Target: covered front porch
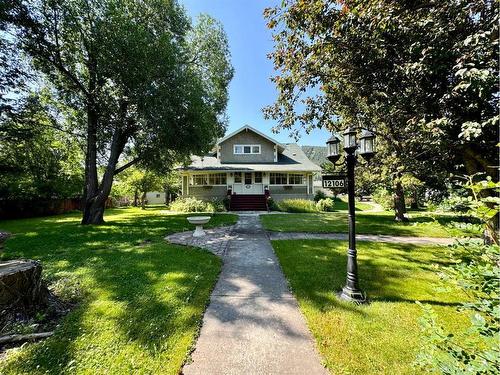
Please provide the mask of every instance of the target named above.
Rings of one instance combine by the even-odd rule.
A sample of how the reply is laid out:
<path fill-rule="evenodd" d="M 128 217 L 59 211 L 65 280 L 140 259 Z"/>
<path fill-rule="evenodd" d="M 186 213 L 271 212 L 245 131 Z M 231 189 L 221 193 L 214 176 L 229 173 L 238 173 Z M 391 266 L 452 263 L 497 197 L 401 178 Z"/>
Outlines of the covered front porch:
<path fill-rule="evenodd" d="M 213 170 L 209 171 L 187 171 L 182 173 L 182 196 L 192 196 L 201 199 L 223 198 L 229 195 L 263 195 L 267 194 L 273 197 L 273 199 L 280 200 L 287 198 L 302 198 L 307 199 L 312 198 L 313 192 L 313 173 L 296 171 L 252 171 L 245 170 L 227 171 L 220 171 Z"/>

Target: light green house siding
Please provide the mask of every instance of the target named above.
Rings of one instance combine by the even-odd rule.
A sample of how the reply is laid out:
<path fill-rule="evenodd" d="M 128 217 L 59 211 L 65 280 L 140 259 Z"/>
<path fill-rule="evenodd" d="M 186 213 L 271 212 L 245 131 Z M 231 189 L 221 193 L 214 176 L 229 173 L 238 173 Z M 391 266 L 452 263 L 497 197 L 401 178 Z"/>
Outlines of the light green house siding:
<path fill-rule="evenodd" d="M 197 197 L 196 198 L 204 200 L 210 200 L 215 198 L 222 199 L 226 196 L 227 192 L 227 186 L 189 186 L 189 191 L 187 196 Z"/>
<path fill-rule="evenodd" d="M 219 157 L 222 163 L 271 163 L 275 161 L 275 144 L 255 133 L 250 131 L 243 131 L 219 144 Z M 234 145 L 261 145 L 261 154 L 234 154 Z"/>

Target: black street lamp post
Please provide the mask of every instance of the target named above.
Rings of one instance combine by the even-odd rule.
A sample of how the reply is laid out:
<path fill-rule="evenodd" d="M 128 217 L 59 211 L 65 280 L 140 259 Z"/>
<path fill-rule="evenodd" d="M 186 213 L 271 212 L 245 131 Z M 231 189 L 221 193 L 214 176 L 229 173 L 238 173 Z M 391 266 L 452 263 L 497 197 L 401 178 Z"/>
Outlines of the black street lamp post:
<path fill-rule="evenodd" d="M 368 161 L 374 156 L 375 150 L 375 135 L 371 132 L 365 129 L 361 133 L 359 144 L 356 139 L 357 129 L 350 127 L 343 132 L 345 159 L 347 171 L 348 211 L 349 245 L 347 253 L 347 273 L 346 284 L 339 294 L 339 298 L 343 300 L 359 303 L 364 303 L 367 301 L 366 296 L 359 287 L 357 263 L 357 258 L 355 228 L 355 175 L 354 171 L 357 160 L 357 150 L 359 147 L 359 154 Z M 340 158 L 340 139 L 334 134 L 327 142 L 327 157 L 335 166 Z"/>

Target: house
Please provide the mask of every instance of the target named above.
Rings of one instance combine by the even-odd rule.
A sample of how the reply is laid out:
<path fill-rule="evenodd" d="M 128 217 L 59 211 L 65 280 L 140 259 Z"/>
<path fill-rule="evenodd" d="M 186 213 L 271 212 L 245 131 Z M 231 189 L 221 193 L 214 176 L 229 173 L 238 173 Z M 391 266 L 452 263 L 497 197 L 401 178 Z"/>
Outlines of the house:
<path fill-rule="evenodd" d="M 265 209 L 266 197 L 270 196 L 277 201 L 287 198 L 297 198 L 312 199 L 314 194 L 313 187 L 313 175 L 322 169 L 309 160 L 300 147 L 296 144 L 282 144 L 257 130 L 249 126 L 245 126 L 218 140 L 214 149 L 210 154 L 203 156 L 192 156 L 190 164 L 180 168 L 182 179 L 182 196 L 208 200 L 216 198 L 222 199 L 228 196 L 231 200 L 231 209 L 243 210 L 248 209 Z"/>

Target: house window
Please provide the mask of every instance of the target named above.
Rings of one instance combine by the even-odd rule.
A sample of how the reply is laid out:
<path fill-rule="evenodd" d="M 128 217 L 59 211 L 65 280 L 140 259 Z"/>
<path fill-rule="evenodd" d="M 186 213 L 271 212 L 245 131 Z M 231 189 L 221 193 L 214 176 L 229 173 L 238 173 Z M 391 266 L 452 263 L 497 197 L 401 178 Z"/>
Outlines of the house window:
<path fill-rule="evenodd" d="M 245 185 L 251 185 L 252 183 L 252 173 L 245 173 Z"/>
<path fill-rule="evenodd" d="M 193 185 L 196 186 L 202 186 L 207 184 L 207 175 L 201 174 L 197 175 L 193 175 Z"/>
<path fill-rule="evenodd" d="M 261 146 L 259 145 L 234 145 L 234 154 L 260 154 L 261 152 Z"/>
<path fill-rule="evenodd" d="M 270 184 L 273 185 L 286 185 L 287 183 L 287 174 L 285 173 L 270 173 Z"/>
<path fill-rule="evenodd" d="M 262 172 L 255 172 L 254 177 L 255 184 L 256 183 L 262 183 Z"/>
<path fill-rule="evenodd" d="M 213 174 L 209 174 L 209 185 L 226 185 L 226 173 L 215 173 Z"/>
<path fill-rule="evenodd" d="M 160 194 L 156 194 L 156 198 L 160 198 Z"/>
<path fill-rule="evenodd" d="M 302 174 L 289 174 L 289 182 L 287 182 L 291 185 L 300 185 L 304 184 L 304 175 Z"/>
<path fill-rule="evenodd" d="M 237 183 L 241 183 L 242 181 L 242 176 L 241 172 L 235 172 L 234 177 L 234 182 Z"/>

